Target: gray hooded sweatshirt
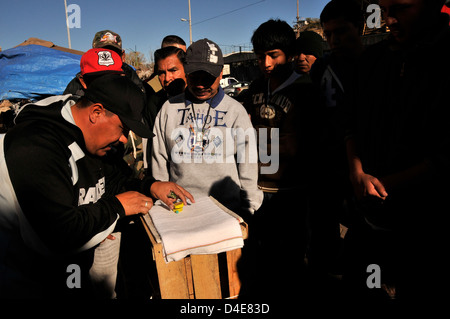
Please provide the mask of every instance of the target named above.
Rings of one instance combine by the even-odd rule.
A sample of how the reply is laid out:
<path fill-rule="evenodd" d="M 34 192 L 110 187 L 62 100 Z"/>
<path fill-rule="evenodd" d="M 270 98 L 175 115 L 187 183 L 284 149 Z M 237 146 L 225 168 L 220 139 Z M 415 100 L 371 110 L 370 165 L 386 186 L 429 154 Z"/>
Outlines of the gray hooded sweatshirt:
<path fill-rule="evenodd" d="M 263 199 L 263 193 L 257 187 L 258 173 L 258 159 L 256 139 L 256 133 L 244 108 L 239 102 L 224 94 L 223 90 L 219 87 L 219 91 L 211 100 L 194 102 L 188 91 L 167 101 L 158 114 L 155 122 L 151 164 L 153 177 L 158 180 L 177 182 L 196 198 L 212 196 L 224 205 L 237 213 L 248 212 L 252 213 L 260 207 Z"/>

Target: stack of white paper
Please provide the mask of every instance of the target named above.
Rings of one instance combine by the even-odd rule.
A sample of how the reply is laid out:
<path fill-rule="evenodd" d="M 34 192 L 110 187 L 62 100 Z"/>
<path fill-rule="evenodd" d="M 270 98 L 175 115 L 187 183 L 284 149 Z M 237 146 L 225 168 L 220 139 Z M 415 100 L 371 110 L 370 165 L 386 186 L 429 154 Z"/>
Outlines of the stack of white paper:
<path fill-rule="evenodd" d="M 172 211 L 161 201 L 157 201 L 149 212 L 149 214 L 163 244 L 166 262 L 179 260 L 190 254 L 214 254 L 243 247 L 243 238 L 239 220 L 227 213 L 215 204 L 211 198 L 206 197 L 197 199 L 195 203 L 183 207 L 183 211 L 177 214 Z"/>

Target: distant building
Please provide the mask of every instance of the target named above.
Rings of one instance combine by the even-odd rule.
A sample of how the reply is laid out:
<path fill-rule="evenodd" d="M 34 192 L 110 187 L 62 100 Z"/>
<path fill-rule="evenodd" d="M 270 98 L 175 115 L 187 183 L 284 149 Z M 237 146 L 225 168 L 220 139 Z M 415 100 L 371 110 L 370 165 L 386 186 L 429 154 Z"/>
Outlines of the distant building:
<path fill-rule="evenodd" d="M 223 77 L 230 76 L 234 77 L 240 81 L 246 81 L 251 82 L 256 78 L 261 75 L 257 62 L 256 55 L 251 51 L 244 51 L 240 52 L 232 53 L 224 55 L 224 64 L 225 64 Z"/>

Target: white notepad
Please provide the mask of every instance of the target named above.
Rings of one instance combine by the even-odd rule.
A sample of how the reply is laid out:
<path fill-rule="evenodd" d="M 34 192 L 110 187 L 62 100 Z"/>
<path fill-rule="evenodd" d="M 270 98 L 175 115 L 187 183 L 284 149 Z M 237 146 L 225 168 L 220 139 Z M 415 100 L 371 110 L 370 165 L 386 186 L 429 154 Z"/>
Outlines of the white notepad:
<path fill-rule="evenodd" d="M 164 256 L 167 262 L 179 260 L 191 254 L 214 254 L 243 247 L 244 243 L 239 219 L 229 214 L 222 209 L 209 197 L 196 199 L 195 203 L 183 207 L 183 211 L 177 214 L 172 211 L 161 201 L 157 201 L 148 213 L 151 218 L 156 230 L 160 236 L 164 249 Z"/>

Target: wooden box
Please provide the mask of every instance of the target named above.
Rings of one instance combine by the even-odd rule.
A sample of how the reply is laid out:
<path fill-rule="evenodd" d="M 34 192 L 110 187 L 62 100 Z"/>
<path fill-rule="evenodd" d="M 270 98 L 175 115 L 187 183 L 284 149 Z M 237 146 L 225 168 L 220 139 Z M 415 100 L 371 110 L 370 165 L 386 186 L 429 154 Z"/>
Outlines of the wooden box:
<path fill-rule="evenodd" d="M 166 263 L 163 253 L 163 245 L 161 239 L 150 218 L 149 214 L 140 217 L 151 242 L 153 258 L 156 266 L 157 275 L 159 286 L 159 292 L 162 299 L 208 299 L 237 298 L 241 285 L 237 270 L 237 263 L 241 255 L 241 249 L 236 249 L 218 254 L 196 255 L 191 255 L 177 261 Z M 244 240 L 248 235 L 248 225 L 238 216 L 225 208 L 216 202 L 220 206 L 228 213 L 240 219 L 240 223 Z"/>

